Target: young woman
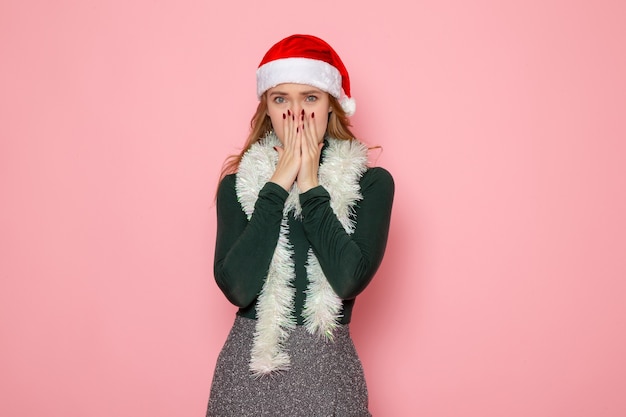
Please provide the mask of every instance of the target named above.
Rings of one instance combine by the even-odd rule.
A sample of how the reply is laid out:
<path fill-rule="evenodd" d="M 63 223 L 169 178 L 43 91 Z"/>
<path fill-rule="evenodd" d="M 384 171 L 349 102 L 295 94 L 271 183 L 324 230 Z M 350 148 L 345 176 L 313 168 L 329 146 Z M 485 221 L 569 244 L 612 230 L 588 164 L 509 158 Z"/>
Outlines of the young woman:
<path fill-rule="evenodd" d="M 348 327 L 356 297 L 370 282 L 382 260 L 387 240 L 394 190 L 393 178 L 385 169 L 367 167 L 367 147 L 355 139 L 349 128 L 348 116 L 355 110 L 347 71 L 336 52 L 324 40 L 308 35 L 293 35 L 278 42 L 266 53 L 257 70 L 257 92 L 260 102 L 251 122 L 251 132 L 242 152 L 227 161 L 217 195 L 217 236 L 214 267 L 216 281 L 228 300 L 239 308 L 233 327 L 218 358 L 210 394 L 207 416 L 307 416 L 369 416 L 367 391 L 362 368 L 351 338 Z"/>

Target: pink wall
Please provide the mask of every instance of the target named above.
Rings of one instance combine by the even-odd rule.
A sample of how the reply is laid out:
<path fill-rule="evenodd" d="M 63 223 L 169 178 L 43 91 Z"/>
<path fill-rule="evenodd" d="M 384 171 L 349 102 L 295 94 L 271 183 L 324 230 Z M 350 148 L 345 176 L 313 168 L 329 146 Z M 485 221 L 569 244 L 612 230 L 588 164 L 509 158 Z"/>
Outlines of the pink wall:
<path fill-rule="evenodd" d="M 626 124 L 626 31 L 624 2 L 504 1 L 386 1 L 365 8 L 359 0 L 285 3 L 185 1 L 9 1 L 0 2 L 0 416 L 127 417 L 200 416 L 204 414 L 213 367 L 236 310 L 221 296 L 211 276 L 215 223 L 214 194 L 221 161 L 241 144 L 256 102 L 254 71 L 263 53 L 275 41 L 295 31 L 320 35 L 336 47 L 351 72 L 358 111 L 353 121 L 361 138 L 385 148 L 377 162 L 395 174 L 397 193 L 388 252 L 378 276 L 357 302 L 352 331 L 368 377 L 372 410 L 376 416 L 481 417 L 616 417 L 626 415 L 626 219 Z"/>

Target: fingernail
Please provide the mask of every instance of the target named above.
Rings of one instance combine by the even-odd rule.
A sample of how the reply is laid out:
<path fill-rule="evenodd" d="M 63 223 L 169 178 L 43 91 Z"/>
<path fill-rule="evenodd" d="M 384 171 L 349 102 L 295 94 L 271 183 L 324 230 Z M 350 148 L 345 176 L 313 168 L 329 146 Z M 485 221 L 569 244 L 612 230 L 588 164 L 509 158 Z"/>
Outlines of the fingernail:
<path fill-rule="evenodd" d="M 296 132 L 297 134 L 299 131 L 299 127 L 297 127 Z"/>
<path fill-rule="evenodd" d="M 286 115 L 284 112 L 282 116 L 283 116 L 283 119 L 286 119 Z"/>
<path fill-rule="evenodd" d="M 304 120 L 304 114 L 301 115 L 301 120 Z"/>
<path fill-rule="evenodd" d="M 302 109 L 301 114 L 304 115 L 305 113 L 304 109 Z"/>
<path fill-rule="evenodd" d="M 276 151 L 277 151 L 277 147 L 275 146 L 272 148 Z"/>
<path fill-rule="evenodd" d="M 292 115 L 292 121 L 295 120 L 295 115 Z"/>
<path fill-rule="evenodd" d="M 314 112 L 312 112 L 311 117 L 312 118 L 314 118 Z"/>
<path fill-rule="evenodd" d="M 291 113 L 290 110 L 289 109 L 287 113 L 290 117 Z"/>

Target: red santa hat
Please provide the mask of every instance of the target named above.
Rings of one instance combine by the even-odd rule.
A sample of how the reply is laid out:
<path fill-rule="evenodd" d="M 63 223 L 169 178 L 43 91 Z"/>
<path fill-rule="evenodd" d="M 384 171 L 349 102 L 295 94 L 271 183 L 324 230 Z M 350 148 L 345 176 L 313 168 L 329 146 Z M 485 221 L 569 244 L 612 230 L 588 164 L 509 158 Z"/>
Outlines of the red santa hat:
<path fill-rule="evenodd" d="M 350 82 L 348 73 L 342 61 L 330 45 L 321 39 L 310 35 L 296 34 L 283 39 L 271 47 L 263 58 L 257 70 L 257 94 L 259 98 L 269 89 L 283 83 L 295 83 L 311 85 L 328 93 L 340 101 L 341 106 L 348 116 L 354 115 L 356 107 L 355 103 L 350 94 Z"/>

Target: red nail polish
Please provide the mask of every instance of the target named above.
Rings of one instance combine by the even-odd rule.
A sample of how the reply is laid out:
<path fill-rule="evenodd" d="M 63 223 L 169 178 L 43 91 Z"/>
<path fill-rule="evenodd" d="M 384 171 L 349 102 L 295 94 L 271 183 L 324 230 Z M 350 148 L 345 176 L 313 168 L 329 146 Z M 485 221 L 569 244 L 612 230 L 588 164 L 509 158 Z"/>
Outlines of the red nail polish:
<path fill-rule="evenodd" d="M 296 132 L 297 134 L 299 131 L 299 127 L 297 127 Z"/>
<path fill-rule="evenodd" d="M 292 121 L 295 121 L 295 115 L 292 115 Z"/>
<path fill-rule="evenodd" d="M 287 113 L 290 117 L 291 115 L 291 113 L 289 109 Z"/>
<path fill-rule="evenodd" d="M 302 115 L 304 116 L 305 113 L 304 109 L 302 109 L 301 114 Z"/>
<path fill-rule="evenodd" d="M 304 118 L 304 114 L 301 115 L 301 119 L 303 122 Z"/>
<path fill-rule="evenodd" d="M 312 112 L 311 117 L 312 118 L 314 118 L 314 112 Z"/>
<path fill-rule="evenodd" d="M 286 115 L 284 112 L 282 116 L 283 116 L 283 119 L 286 119 Z"/>

